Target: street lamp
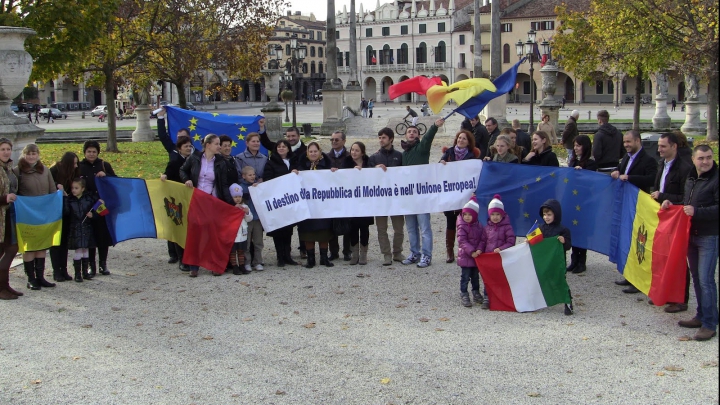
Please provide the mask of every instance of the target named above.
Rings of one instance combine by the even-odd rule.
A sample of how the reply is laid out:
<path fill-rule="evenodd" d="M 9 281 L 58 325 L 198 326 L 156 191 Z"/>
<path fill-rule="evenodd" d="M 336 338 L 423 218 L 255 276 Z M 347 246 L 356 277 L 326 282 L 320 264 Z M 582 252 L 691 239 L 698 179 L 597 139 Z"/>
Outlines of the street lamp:
<path fill-rule="evenodd" d="M 536 44 L 536 33 L 532 28 L 528 33 L 528 39 L 524 44 L 520 39 L 516 44 L 516 53 L 521 59 L 524 55 L 528 58 L 530 65 L 530 106 L 529 127 L 529 131 L 531 131 L 534 125 L 533 118 L 535 98 L 534 77 L 534 68 L 533 64 L 534 60 L 534 51 Z"/>
<path fill-rule="evenodd" d="M 298 39 L 297 34 L 293 34 L 290 38 L 290 48 L 291 54 L 286 63 L 286 74 L 289 72 L 292 85 L 293 96 L 292 105 L 292 110 L 293 114 L 292 125 L 294 128 L 296 125 L 296 110 L 297 90 L 298 85 L 296 82 L 296 74 L 300 73 L 299 68 L 306 56 L 307 47 L 303 45 L 298 45 Z"/>
<path fill-rule="evenodd" d="M 290 72 L 291 71 L 286 70 L 284 73 L 283 77 L 285 85 L 284 86 L 287 90 L 292 92 L 291 87 L 291 80 L 292 76 Z M 281 95 L 285 104 L 285 111 L 286 113 L 285 122 L 290 122 L 289 115 L 288 116 L 289 111 L 287 107 L 288 100 L 288 96 L 282 96 L 282 92 Z M 295 110 L 294 112 L 295 106 L 293 101 L 293 117 L 295 117 Z"/>

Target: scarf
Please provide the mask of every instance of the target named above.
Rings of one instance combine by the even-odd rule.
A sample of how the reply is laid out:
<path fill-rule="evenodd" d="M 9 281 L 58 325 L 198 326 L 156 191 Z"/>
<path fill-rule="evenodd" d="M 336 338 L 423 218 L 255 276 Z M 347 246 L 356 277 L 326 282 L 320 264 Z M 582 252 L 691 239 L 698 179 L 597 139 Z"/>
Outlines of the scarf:
<path fill-rule="evenodd" d="M 401 140 L 401 146 L 404 151 L 408 151 L 414 147 L 418 143 L 418 139 L 413 140 L 415 141 L 409 142 L 410 141 Z"/>
<path fill-rule="evenodd" d="M 455 144 L 454 151 L 456 160 L 460 161 L 464 159 L 468 152 L 468 148 L 460 148 L 456 145 Z"/>
<path fill-rule="evenodd" d="M 320 158 L 315 161 L 310 161 L 310 166 L 309 170 L 317 170 L 317 167 L 318 163 L 322 161 L 323 157 L 324 156 L 320 155 Z M 308 159 L 309 161 L 309 156 Z"/>

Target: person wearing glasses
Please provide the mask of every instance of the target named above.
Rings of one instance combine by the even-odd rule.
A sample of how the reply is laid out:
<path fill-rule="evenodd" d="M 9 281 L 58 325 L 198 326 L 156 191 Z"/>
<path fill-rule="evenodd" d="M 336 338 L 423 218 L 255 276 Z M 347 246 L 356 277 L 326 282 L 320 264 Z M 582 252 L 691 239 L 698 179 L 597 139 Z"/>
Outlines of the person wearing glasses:
<path fill-rule="evenodd" d="M 332 150 L 327 154 L 331 163 L 331 169 L 336 169 L 343 168 L 346 160 L 350 159 L 350 155 L 348 151 L 345 147 L 346 135 L 344 131 L 338 130 L 331 134 L 331 146 Z M 340 249 L 339 244 L 339 238 L 337 235 L 333 235 L 329 242 L 329 260 L 334 260 L 338 258 Z M 351 257 L 351 249 L 348 235 L 343 235 L 343 261 L 350 261 Z"/>

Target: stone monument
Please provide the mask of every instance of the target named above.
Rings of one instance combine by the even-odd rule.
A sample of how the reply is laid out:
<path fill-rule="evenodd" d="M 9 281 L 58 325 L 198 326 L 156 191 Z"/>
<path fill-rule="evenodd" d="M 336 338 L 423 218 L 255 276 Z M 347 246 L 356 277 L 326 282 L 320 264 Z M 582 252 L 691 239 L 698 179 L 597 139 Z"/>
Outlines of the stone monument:
<path fill-rule="evenodd" d="M 345 89 L 345 97 L 346 105 L 358 114 L 360 114 L 360 107 L 362 95 L 362 86 L 358 81 L 357 46 L 355 0 L 351 0 L 350 5 L 350 25 L 349 48 L 350 78 Z"/>
<path fill-rule="evenodd" d="M 667 112 L 668 84 L 668 77 L 666 71 L 662 71 L 654 74 L 656 94 L 655 99 L 656 107 L 655 114 L 652 119 L 653 123 L 653 129 L 658 130 L 669 129 L 671 126 L 671 119 Z"/>
<path fill-rule="evenodd" d="M 154 140 L 156 134 L 152 129 L 150 125 L 150 110 L 149 106 L 151 99 L 147 86 L 144 86 L 140 92 L 138 103 L 134 111 L 136 115 L 136 129 L 132 134 L 132 142 L 149 142 Z"/>
<path fill-rule="evenodd" d="M 556 130 L 557 134 L 562 131 L 558 131 L 559 111 L 562 105 L 562 102 L 555 99 L 554 95 L 557 87 L 557 80 L 558 68 L 554 61 L 549 58 L 545 65 L 540 69 L 542 82 L 542 91 L 545 96 L 539 105 L 541 112 L 541 117 L 547 114 L 550 118 L 550 122 Z M 536 128 L 529 128 L 528 132 L 532 133 Z"/>
<path fill-rule="evenodd" d="M 501 58 L 502 54 L 500 12 L 500 0 L 492 0 L 491 5 L 491 53 L 490 70 L 491 80 L 494 80 L 502 74 Z M 485 111 L 488 117 L 492 117 L 496 119 L 498 123 L 498 128 L 501 129 L 511 126 L 506 119 L 507 105 L 507 95 L 503 94 L 489 102 Z"/>
<path fill-rule="evenodd" d="M 16 161 L 25 145 L 35 142 L 36 138 L 42 136 L 45 130 L 34 125 L 25 117 L 20 117 L 13 112 L 10 107 L 12 100 L 20 94 L 28 82 L 32 70 L 33 62 L 31 55 L 24 50 L 24 42 L 27 37 L 37 33 L 33 30 L 25 28 L 0 26 L 0 136 L 11 140 L 13 144 L 12 160 Z"/>
<path fill-rule="evenodd" d="M 686 118 L 684 123 L 681 128 L 681 131 L 687 135 L 692 135 L 705 136 L 707 133 L 707 128 L 701 123 L 700 116 L 700 111 L 698 97 L 699 85 L 697 75 L 687 74 L 685 78 L 686 97 L 684 102 L 685 106 Z"/>
<path fill-rule="evenodd" d="M 326 80 L 323 85 L 323 122 L 320 129 L 320 135 L 329 135 L 338 130 L 346 131 L 346 126 L 342 119 L 343 103 L 343 96 L 344 90 L 341 82 L 338 78 L 337 65 L 336 19 L 335 10 L 335 0 L 327 0 L 326 49 Z"/>
<path fill-rule="evenodd" d="M 270 101 L 261 110 L 266 120 L 265 127 L 268 137 L 272 140 L 278 140 L 284 137 L 282 129 L 282 113 L 286 110 L 276 102 L 279 94 L 279 75 L 283 73 L 283 69 L 273 69 L 276 65 L 271 62 L 270 69 L 261 70 L 265 80 L 265 93 Z"/>

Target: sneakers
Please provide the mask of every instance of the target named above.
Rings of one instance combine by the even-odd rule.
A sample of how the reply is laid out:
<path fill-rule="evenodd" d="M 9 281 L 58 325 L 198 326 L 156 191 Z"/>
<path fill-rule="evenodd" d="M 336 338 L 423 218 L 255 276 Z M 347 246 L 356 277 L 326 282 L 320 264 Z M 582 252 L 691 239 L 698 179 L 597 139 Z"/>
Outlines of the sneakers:
<path fill-rule="evenodd" d="M 488 310 L 489 310 L 489 302 L 486 298 L 481 305 L 481 309 Z"/>
<path fill-rule="evenodd" d="M 564 314 L 567 316 L 573 315 L 573 308 L 572 304 L 564 304 Z"/>
<path fill-rule="evenodd" d="M 412 253 L 408 256 L 408 257 L 400 262 L 404 265 L 407 265 L 414 264 L 418 262 L 420 258 L 419 256 Z"/>
<path fill-rule="evenodd" d="M 252 266 L 249 264 L 245 264 L 244 266 L 244 270 L 245 270 L 244 274 L 248 274 L 252 272 Z"/>
<path fill-rule="evenodd" d="M 465 307 L 472 307 L 472 304 L 468 293 L 461 293 L 461 304 Z"/>
<path fill-rule="evenodd" d="M 473 297 L 473 301 L 477 304 L 482 304 L 484 300 L 482 294 L 478 293 L 480 292 L 478 291 L 473 290 L 472 293 Z"/>
<path fill-rule="evenodd" d="M 431 264 L 431 256 L 421 255 L 419 262 L 417 263 L 417 267 L 420 268 L 426 268 L 430 266 Z"/>
<path fill-rule="evenodd" d="M 263 265 L 261 264 L 256 264 L 254 270 L 257 271 L 263 271 L 264 269 Z"/>

